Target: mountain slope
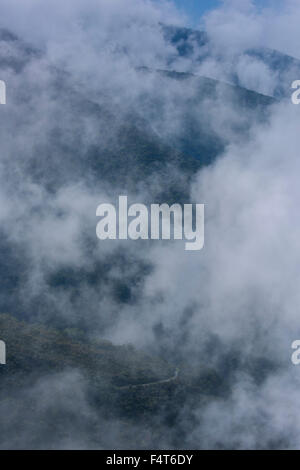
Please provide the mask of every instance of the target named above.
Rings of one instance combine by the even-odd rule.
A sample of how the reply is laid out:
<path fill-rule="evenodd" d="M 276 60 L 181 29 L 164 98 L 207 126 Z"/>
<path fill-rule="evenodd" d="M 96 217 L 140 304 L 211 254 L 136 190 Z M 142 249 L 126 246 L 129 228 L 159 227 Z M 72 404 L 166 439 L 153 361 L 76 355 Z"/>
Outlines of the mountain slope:
<path fill-rule="evenodd" d="M 240 86 L 244 86 L 240 76 L 240 70 L 244 73 L 245 67 L 249 67 L 249 74 L 254 74 L 259 75 L 259 70 L 273 78 L 274 88 L 271 95 L 278 99 L 290 96 L 291 83 L 300 77 L 300 60 L 283 53 L 279 51 L 268 48 L 253 48 L 230 55 L 230 62 L 227 61 L 226 54 L 226 45 L 224 45 L 224 54 L 218 50 L 218 55 L 214 50 L 215 46 L 206 32 L 173 26 L 166 25 L 162 25 L 163 30 L 166 40 L 170 42 L 176 49 L 178 56 L 184 59 L 187 70 L 191 72 L 206 61 L 214 58 L 217 64 L 222 62 L 226 65 L 225 69 L 231 83 Z M 170 60 L 169 65 L 175 64 L 178 57 L 174 55 Z M 259 91 L 253 88 L 253 91 Z"/>

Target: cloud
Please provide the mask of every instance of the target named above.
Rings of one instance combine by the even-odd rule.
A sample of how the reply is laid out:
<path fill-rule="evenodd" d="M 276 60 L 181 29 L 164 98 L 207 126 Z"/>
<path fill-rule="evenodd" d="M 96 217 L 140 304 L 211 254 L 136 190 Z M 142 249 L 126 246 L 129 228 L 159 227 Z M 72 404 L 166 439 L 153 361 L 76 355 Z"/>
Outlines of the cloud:
<path fill-rule="evenodd" d="M 18 280 L 14 285 L 14 302 L 3 293 L 5 305 L 48 322 L 59 319 L 63 324 L 84 326 L 92 336 L 106 336 L 120 343 L 129 342 L 197 369 L 204 364 L 224 374 L 227 358 L 234 353 L 237 364 L 224 380 L 229 387 L 227 395 L 203 405 L 202 398 L 186 401 L 184 410 L 196 420 L 181 419 L 174 431 L 165 441 L 167 447 L 174 444 L 176 431 L 183 431 L 180 446 L 195 446 L 201 439 L 204 447 L 250 448 L 281 445 L 292 448 L 298 446 L 297 369 L 290 366 L 290 344 L 298 335 L 300 229 L 298 213 L 299 203 L 298 108 L 286 102 L 272 105 L 269 121 L 258 120 L 249 112 L 241 113 L 227 88 L 217 87 L 216 98 L 197 101 L 198 82 L 191 80 L 185 85 L 160 74 L 141 72 L 136 68 L 145 66 L 152 70 L 172 67 L 232 82 L 235 74 L 240 85 L 271 95 L 282 78 L 262 58 L 249 55 L 248 49 L 272 47 L 297 56 L 299 6 L 296 2 L 287 1 L 280 11 L 276 8 L 257 10 L 251 1 L 228 2 L 205 17 L 205 25 L 210 38 L 209 57 L 193 63 L 178 56 L 175 46 L 167 43 L 160 23 L 181 24 L 181 19 L 172 4 L 137 0 L 44 2 L 1 0 L 1 23 L 28 42 L 1 40 L 0 54 L 6 64 L 0 70 L 7 83 L 8 95 L 0 130 L 1 153 L 0 208 L 2 253 L 9 245 L 16 256 L 10 264 Z M 180 244 L 99 243 L 96 239 L 96 206 L 102 202 L 113 202 L 125 189 L 132 201 L 150 204 L 170 183 L 171 187 L 187 188 L 193 201 L 206 204 L 205 249 L 199 253 L 186 253 Z M 42 447 L 90 447 L 83 433 L 94 412 L 86 402 L 84 379 L 74 373 L 67 373 L 63 376 L 41 379 L 27 393 L 37 397 L 39 408 L 46 416 L 59 399 L 75 420 L 70 433 L 78 427 L 81 431 L 56 443 L 48 433 L 38 445 Z M 224 144 L 217 159 L 194 175 L 190 187 L 188 177 L 170 161 L 162 162 L 163 156 L 178 153 L 166 149 L 182 141 L 191 127 L 188 112 L 202 143 L 204 135 L 210 143 L 220 139 Z M 104 421 L 109 438 L 102 445 L 115 441 L 122 446 L 122 423 L 100 416 L 96 428 Z M 21 444 L 26 447 L 37 445 L 28 438 L 41 432 L 39 426 L 33 423 Z M 28 417 L 22 406 L 7 418 L 12 433 L 20 416 Z M 155 172 L 140 171 L 139 164 L 156 155 Z M 262 358 L 272 365 L 257 380 L 253 364 L 262 369 Z M 19 447 L 20 443 L 11 438 L 2 442 L 2 447 Z M 76 404 L 68 398 L 72 389 L 77 389 Z M 247 129 L 242 133 L 235 131 L 240 124 Z M 150 448 L 154 443 L 148 435 L 146 443 Z M 163 430 L 163 414 L 157 421 Z M 134 425 L 130 431 L 132 437 L 137 429 Z"/>

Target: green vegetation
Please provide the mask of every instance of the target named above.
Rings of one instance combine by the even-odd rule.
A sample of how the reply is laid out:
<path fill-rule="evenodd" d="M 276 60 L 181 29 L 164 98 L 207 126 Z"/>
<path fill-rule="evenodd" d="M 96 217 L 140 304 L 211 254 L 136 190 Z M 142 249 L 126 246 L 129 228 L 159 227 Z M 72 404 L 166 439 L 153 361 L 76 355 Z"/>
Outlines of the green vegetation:
<path fill-rule="evenodd" d="M 7 352 L 7 364 L 0 367 L 1 388 L 0 393 L 0 402 L 14 396 L 27 387 L 44 378 L 60 373 L 62 378 L 71 370 L 76 370 L 83 376 L 87 386 L 89 398 L 97 411 L 104 410 L 109 413 L 128 419 L 138 420 L 162 411 L 176 415 L 187 400 L 195 399 L 199 402 L 202 396 L 215 394 L 213 388 L 221 384 L 215 372 L 205 372 L 197 371 L 198 376 L 193 378 L 186 372 L 178 374 L 177 368 L 161 358 L 154 357 L 137 350 L 131 345 L 117 346 L 106 340 L 89 340 L 80 330 L 70 329 L 62 331 L 20 321 L 8 314 L 0 314 L 0 337 L 6 342 Z"/>
<path fill-rule="evenodd" d="M 136 350 L 131 345 L 115 346 L 108 341 L 102 340 L 92 341 L 85 337 L 80 331 L 72 330 L 61 331 L 44 327 L 38 324 L 31 324 L 20 321 L 7 314 L 0 314 L 0 325 L 1 339 L 6 342 L 7 350 L 7 365 L 0 369 L 1 376 L 11 376 L 17 371 L 21 371 L 25 374 L 35 371 L 46 373 L 62 371 L 66 369 L 75 368 L 81 371 L 91 382 L 106 385 L 121 386 L 163 380 L 173 375 L 174 368 L 161 359 L 151 357 Z"/>

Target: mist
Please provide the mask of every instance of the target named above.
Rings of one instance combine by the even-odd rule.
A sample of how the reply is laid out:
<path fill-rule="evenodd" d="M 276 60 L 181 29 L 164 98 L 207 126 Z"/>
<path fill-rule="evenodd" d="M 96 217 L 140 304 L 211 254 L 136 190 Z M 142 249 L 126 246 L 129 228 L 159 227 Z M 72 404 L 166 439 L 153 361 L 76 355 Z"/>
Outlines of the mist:
<path fill-rule="evenodd" d="M 299 371 L 291 362 L 291 343 L 299 337 L 298 313 L 300 306 L 299 283 L 300 246 L 298 129 L 300 109 L 291 103 L 291 82 L 300 78 L 298 59 L 300 8 L 298 2 L 286 0 L 283 4 L 259 9 L 250 1 L 227 1 L 198 21 L 210 39 L 204 46 L 191 39 L 192 54 L 182 57 L 175 43 L 168 40 L 164 25 L 183 27 L 188 23 L 171 2 L 140 0 L 99 0 L 55 2 L 0 0 L 0 78 L 6 82 L 6 106 L 1 106 L 0 145 L 0 195 L 1 249 L 11 273 L 0 293 L 1 310 L 22 319 L 61 328 L 81 328 L 92 341 L 103 338 L 119 345 L 130 344 L 139 349 L 162 357 L 181 370 L 183 382 L 204 369 L 214 369 L 222 378 L 223 392 L 186 399 L 171 431 L 166 422 L 168 411 L 163 407 L 147 422 L 130 422 L 97 409 L 88 397 L 86 379 L 76 368 L 52 375 L 45 373 L 11 399 L 12 406 L 0 401 L 1 424 L 7 431 L 0 448 L 238 448 L 299 448 L 300 430 L 298 404 Z M 205 246 L 200 252 L 185 252 L 182 242 L 162 242 L 118 240 L 100 241 L 96 238 L 96 207 L 102 203 L 114 203 L 125 193 L 131 203 L 175 202 L 205 204 Z M 267 103 L 267 112 L 237 106 L 234 85 L 259 94 Z M 284 71 L 253 51 L 274 49 L 293 58 Z M 68 423 L 68 433 L 54 434 L 47 418 L 53 409 Z M 214 81 L 199 85 L 197 77 L 218 80 L 214 94 L 202 94 Z M 172 71 L 187 75 L 186 83 L 168 76 Z M 35 408 L 29 420 L 28 402 Z M 18 421 L 27 423 L 24 429 L 18 429 Z M 195 136 L 192 147 L 188 136 Z"/>

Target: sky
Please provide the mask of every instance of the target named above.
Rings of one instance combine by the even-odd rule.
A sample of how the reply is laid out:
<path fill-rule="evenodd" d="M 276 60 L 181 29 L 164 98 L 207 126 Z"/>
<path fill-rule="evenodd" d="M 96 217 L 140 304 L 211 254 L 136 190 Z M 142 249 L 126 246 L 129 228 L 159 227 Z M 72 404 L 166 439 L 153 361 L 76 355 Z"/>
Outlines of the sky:
<path fill-rule="evenodd" d="M 172 0 L 178 8 L 186 13 L 189 19 L 190 25 L 197 25 L 201 16 L 206 13 L 210 10 L 216 8 L 222 4 L 222 0 Z M 272 0 L 255 0 L 254 2 L 257 7 L 263 7 L 272 2 Z M 279 3 L 279 0 L 276 1 Z"/>
<path fill-rule="evenodd" d="M 185 11 L 191 18 L 194 17 L 198 17 L 209 10 L 214 8 L 218 6 L 221 2 L 218 0 L 174 0 L 174 2 L 180 9 Z"/>

